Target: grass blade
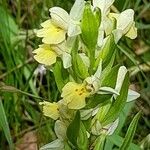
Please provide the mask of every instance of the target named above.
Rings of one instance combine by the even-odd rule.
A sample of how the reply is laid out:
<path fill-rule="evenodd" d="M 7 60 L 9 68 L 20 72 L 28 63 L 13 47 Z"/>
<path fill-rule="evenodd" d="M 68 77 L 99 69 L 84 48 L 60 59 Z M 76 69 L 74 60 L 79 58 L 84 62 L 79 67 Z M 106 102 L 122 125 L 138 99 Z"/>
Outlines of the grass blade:
<path fill-rule="evenodd" d="M 10 150 L 14 149 L 13 148 L 13 144 L 11 136 L 9 127 L 5 112 L 5 110 L 4 110 L 1 98 L 0 99 L 0 126 L 4 132 L 6 138 L 9 144 Z"/>

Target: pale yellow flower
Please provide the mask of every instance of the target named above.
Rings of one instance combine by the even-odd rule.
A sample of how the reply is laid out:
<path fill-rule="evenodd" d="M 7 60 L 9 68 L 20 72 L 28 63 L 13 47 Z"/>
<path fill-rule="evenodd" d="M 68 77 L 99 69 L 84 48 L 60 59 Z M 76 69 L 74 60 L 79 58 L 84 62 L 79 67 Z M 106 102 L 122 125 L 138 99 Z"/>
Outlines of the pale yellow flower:
<path fill-rule="evenodd" d="M 42 37 L 43 38 L 42 41 L 43 43 L 48 44 L 58 44 L 65 40 L 65 36 L 67 32 L 66 30 L 54 24 L 51 19 L 50 19 L 46 21 L 41 24 L 41 25 L 43 28 L 39 30 L 37 30 L 37 33 L 36 31 L 38 37 Z"/>
<path fill-rule="evenodd" d="M 49 9 L 50 13 L 51 19 L 48 20 L 42 23 L 41 25 L 43 28 L 39 30 L 37 30 L 37 36 L 39 37 L 43 37 L 42 42 L 46 44 L 58 44 L 64 41 L 66 36 L 67 35 L 71 37 L 77 35 L 81 33 L 80 24 L 80 22 L 84 8 L 84 0 L 77 0 L 73 6 L 70 12 L 70 14 L 68 14 L 68 12 L 63 9 L 59 7 L 53 7 Z"/>
<path fill-rule="evenodd" d="M 41 102 L 38 104 L 43 105 L 43 113 L 44 115 L 53 119 L 56 120 L 58 119 L 60 115 L 59 114 L 59 108 L 58 103 L 54 102 L 52 103 L 44 101 L 45 102 Z"/>
<path fill-rule="evenodd" d="M 73 82 L 69 82 L 63 87 L 62 91 L 62 95 L 61 95 L 63 98 L 64 103 L 68 106 L 69 109 L 80 109 L 84 107 L 85 107 L 86 103 L 85 98 L 89 96 L 90 94 L 89 90 L 88 92 L 85 85 L 84 84 L 80 84 Z"/>
<path fill-rule="evenodd" d="M 48 66 L 49 66 L 55 63 L 56 61 L 56 57 L 59 55 L 50 47 L 51 46 L 47 44 L 43 44 L 38 46 L 40 47 L 32 52 L 36 55 L 34 55 L 34 59 L 40 63 L 45 65 Z"/>
<path fill-rule="evenodd" d="M 116 20 L 116 28 L 117 29 L 113 30 L 113 32 L 115 39 L 116 43 L 118 42 L 120 38 L 124 35 L 129 38 L 131 39 L 135 39 L 137 36 L 137 28 L 135 27 L 134 16 L 134 10 L 130 9 L 128 9 L 124 11 L 119 14 L 115 13 L 110 13 L 109 16 L 111 18 L 115 18 Z"/>

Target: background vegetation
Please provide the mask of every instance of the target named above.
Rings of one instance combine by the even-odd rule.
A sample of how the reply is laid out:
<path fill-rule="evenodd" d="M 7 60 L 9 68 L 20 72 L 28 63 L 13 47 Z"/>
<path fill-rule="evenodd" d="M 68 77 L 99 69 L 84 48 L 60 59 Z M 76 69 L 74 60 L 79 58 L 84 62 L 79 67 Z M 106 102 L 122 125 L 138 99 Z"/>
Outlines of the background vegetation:
<path fill-rule="evenodd" d="M 0 0 L 0 149 L 12 149 L 14 146 L 18 149 L 28 148 L 31 146 L 36 147 L 47 143 L 56 137 L 52 129 L 53 124 L 52 120 L 44 117 L 38 104 L 41 99 L 45 99 L 51 101 L 56 101 L 60 95 L 55 84 L 53 74 L 49 71 L 44 74 L 37 74 L 36 71 L 38 64 L 33 60 L 32 51 L 39 46 L 37 45 L 41 42 L 40 39 L 35 37 L 34 29 L 40 28 L 40 23 L 48 18 L 49 14 L 48 9 L 53 6 L 60 6 L 68 11 L 75 0 Z M 129 8 L 135 9 L 135 15 L 136 25 L 138 29 L 138 35 L 137 39 L 133 41 L 124 38 L 119 44 L 116 60 L 116 63 L 127 66 L 130 72 L 131 80 L 131 87 L 140 92 L 141 96 L 135 103 L 131 104 L 124 110 L 124 114 L 121 121 L 125 122 L 121 135 L 124 135 L 131 119 L 140 109 L 143 114 L 140 119 L 134 139 L 134 144 L 143 145 L 147 150 L 150 143 L 146 137 L 149 133 L 150 129 L 150 78 L 150 0 L 116 0 L 112 10 L 117 12 Z M 130 111 L 130 114 L 126 114 Z"/>

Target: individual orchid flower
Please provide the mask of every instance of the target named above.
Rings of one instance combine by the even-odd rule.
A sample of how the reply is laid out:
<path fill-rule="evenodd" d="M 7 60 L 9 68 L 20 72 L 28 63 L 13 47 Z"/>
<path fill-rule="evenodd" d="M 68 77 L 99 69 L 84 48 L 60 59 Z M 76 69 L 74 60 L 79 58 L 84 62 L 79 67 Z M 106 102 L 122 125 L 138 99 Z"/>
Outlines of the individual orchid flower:
<path fill-rule="evenodd" d="M 42 64 L 46 66 L 50 66 L 56 62 L 56 58 L 59 57 L 61 57 L 63 61 L 63 64 L 64 68 L 69 68 L 71 65 L 71 56 L 69 52 L 68 53 L 67 48 L 64 41 L 63 43 L 62 41 L 62 43 L 55 45 L 51 45 L 45 44 L 39 45 L 39 48 L 33 51 L 34 57 L 35 60 Z"/>
<path fill-rule="evenodd" d="M 41 26 L 44 27 L 36 32 L 38 37 L 43 37 L 42 42 L 46 44 L 58 44 L 64 41 L 67 33 L 69 37 L 77 35 L 81 33 L 80 26 L 80 21 L 82 14 L 84 6 L 84 0 L 76 0 L 75 3 L 72 8 L 69 15 L 64 9 L 63 9 L 59 7 L 53 7 L 49 9 L 50 13 L 51 19 L 48 20 L 42 23 Z"/>
<path fill-rule="evenodd" d="M 58 103 L 54 102 L 52 103 L 46 101 L 38 103 L 41 105 L 43 105 L 43 113 L 44 115 L 53 119 L 56 120 L 60 117 L 59 111 L 59 107 Z"/>
<path fill-rule="evenodd" d="M 72 118 L 74 115 L 74 111 L 68 109 L 68 108 L 65 104 L 64 106 L 64 102 L 63 100 L 59 100 L 56 104 L 56 102 L 50 103 L 52 102 L 43 101 L 45 102 L 41 102 L 38 104 L 42 105 L 43 113 L 44 115 L 53 119 L 56 120 L 58 119 L 66 121 L 65 123 L 72 119 Z"/>
<path fill-rule="evenodd" d="M 130 38 L 131 39 L 135 39 L 137 36 L 137 28 L 135 27 L 134 16 L 134 11 L 132 9 L 128 9 L 119 14 L 115 13 L 110 13 L 109 16 L 111 18 L 115 18 L 116 20 L 116 29 L 115 29 L 112 31 L 114 35 L 116 44 L 122 36 L 125 35 L 125 36 Z"/>
<path fill-rule="evenodd" d="M 71 37 L 77 35 L 81 33 L 80 24 L 80 22 L 84 8 L 85 3 L 84 0 L 76 0 L 72 8 L 71 9 L 69 15 L 66 11 L 59 7 L 53 7 L 49 9 L 52 21 L 53 22 L 60 27 L 65 29 L 69 37 Z"/>
<path fill-rule="evenodd" d="M 84 83 L 79 84 L 75 82 L 69 82 L 63 87 L 62 91 L 62 95 L 61 95 L 64 101 L 64 103 L 69 107 L 67 108 L 74 109 L 80 109 L 84 107 L 85 107 L 86 103 L 85 99 L 91 95 L 92 94 L 96 94 L 94 93 L 98 90 L 99 86 L 99 80 L 98 76 L 100 75 L 101 70 L 101 66 L 100 64 L 96 72 L 93 76 L 89 77 L 86 78 L 83 82 Z"/>
<path fill-rule="evenodd" d="M 106 36 L 112 33 L 113 32 L 115 39 L 116 44 L 123 35 L 124 35 L 129 38 L 134 39 L 137 37 L 137 28 L 135 27 L 134 16 L 134 11 L 132 9 L 128 9 L 119 14 L 117 13 L 110 13 L 110 8 L 111 6 L 114 2 L 114 0 L 93 0 L 93 6 L 95 7 L 99 7 L 101 11 L 102 16 L 101 20 L 101 25 L 99 29 L 98 47 L 99 46 L 101 47 L 103 45 L 104 33 L 105 31 Z M 116 19 L 116 27 L 114 30 L 114 23 L 113 18 Z"/>
<path fill-rule="evenodd" d="M 62 90 L 62 94 L 61 97 L 62 97 L 64 102 L 68 107 L 70 109 L 80 109 L 84 107 L 85 107 L 86 103 L 85 99 L 91 95 L 92 95 L 96 94 L 94 93 L 101 94 L 101 92 L 105 92 L 107 95 L 109 93 L 114 94 L 120 95 L 115 90 L 110 87 L 100 87 L 100 78 L 102 66 L 102 62 L 100 60 L 100 63 L 95 74 L 91 76 L 86 78 L 83 82 L 84 83 L 79 84 L 75 82 L 69 82 L 64 86 Z"/>

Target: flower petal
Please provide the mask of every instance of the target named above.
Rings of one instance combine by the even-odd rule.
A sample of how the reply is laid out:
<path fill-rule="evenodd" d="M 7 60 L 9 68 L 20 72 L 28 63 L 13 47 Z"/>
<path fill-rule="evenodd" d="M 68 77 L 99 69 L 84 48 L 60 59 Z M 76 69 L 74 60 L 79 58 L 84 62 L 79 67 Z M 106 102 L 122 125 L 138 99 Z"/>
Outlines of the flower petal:
<path fill-rule="evenodd" d="M 120 40 L 123 35 L 123 31 L 120 29 L 116 29 L 112 31 L 112 32 L 114 36 L 115 43 L 117 44 L 119 40 Z"/>
<path fill-rule="evenodd" d="M 99 87 L 99 78 L 95 77 L 97 76 L 92 75 L 92 76 L 86 78 L 84 81 L 87 85 L 86 88 L 90 90 L 90 92 L 94 94 L 94 93 L 98 91 Z"/>
<path fill-rule="evenodd" d="M 66 69 L 72 66 L 71 61 L 71 55 L 69 53 L 65 52 L 64 51 L 62 56 L 63 64 L 63 65 L 65 69 Z"/>
<path fill-rule="evenodd" d="M 72 21 L 69 25 L 68 32 L 67 32 L 69 37 L 72 37 L 80 34 L 81 33 L 81 29 L 79 25 L 78 24 L 74 24 L 76 23 Z"/>
<path fill-rule="evenodd" d="M 99 27 L 98 38 L 98 43 L 97 43 L 100 48 L 103 44 L 104 38 L 104 30 L 100 28 Z"/>
<path fill-rule="evenodd" d="M 43 105 L 43 111 L 44 115 L 53 119 L 56 120 L 59 118 L 58 104 L 54 102 L 52 103 L 44 101 L 45 102 L 41 102 L 38 104 Z"/>
<path fill-rule="evenodd" d="M 119 16 L 117 20 L 117 29 L 119 29 L 123 30 L 123 33 L 126 34 L 128 32 L 132 25 L 134 20 L 134 11 L 132 9 L 128 9 L 124 11 L 119 15 Z"/>
<path fill-rule="evenodd" d="M 45 44 L 41 45 L 40 46 L 40 47 L 32 52 L 36 55 L 34 55 L 34 59 L 40 63 L 45 65 L 48 66 L 49 66 L 55 63 L 56 61 L 57 54 L 51 49 L 49 45 Z"/>
<path fill-rule="evenodd" d="M 85 4 L 84 0 L 76 0 L 74 4 L 71 9 L 70 13 L 71 19 L 78 21 L 81 19 Z"/>
<path fill-rule="evenodd" d="M 121 66 L 119 69 L 118 73 L 117 78 L 115 89 L 117 92 L 120 92 L 124 79 L 127 72 L 127 70 L 125 66 Z"/>
<path fill-rule="evenodd" d="M 58 139 L 63 140 L 64 140 L 68 137 L 66 137 L 66 132 L 67 128 L 65 124 L 63 124 L 65 123 L 59 120 L 58 119 L 55 123 L 55 128 L 54 126 L 55 133 L 58 138 Z"/>
<path fill-rule="evenodd" d="M 61 97 L 64 97 L 71 93 L 70 91 L 75 91 L 75 90 L 78 85 L 78 84 L 73 82 L 69 82 L 63 87 Z"/>
<path fill-rule="evenodd" d="M 67 30 L 69 21 L 70 19 L 69 14 L 63 9 L 59 7 L 53 7 L 49 9 L 51 18 L 53 23 L 57 25 L 57 26 L 63 28 L 61 29 Z"/>
<path fill-rule="evenodd" d="M 129 88 L 128 93 L 127 102 L 131 102 L 131 101 L 135 100 L 140 97 L 140 94 L 135 91 L 134 91 L 130 89 Z"/>
<path fill-rule="evenodd" d="M 110 87 L 100 87 L 99 89 L 100 91 L 96 93 L 101 94 L 101 91 L 106 93 L 107 94 L 114 94 L 119 95 L 119 93 L 114 89 Z"/>
<path fill-rule="evenodd" d="M 85 99 L 88 95 L 89 97 L 89 92 L 86 91 L 85 85 L 76 83 L 74 82 L 69 82 L 63 87 L 61 97 L 63 97 L 64 104 L 68 106 L 69 109 L 79 109 L 83 108 L 86 104 Z"/>
<path fill-rule="evenodd" d="M 60 43 L 65 40 L 66 31 L 63 29 L 54 25 L 51 20 L 48 20 L 41 24 L 41 25 L 43 28 L 39 30 L 36 31 L 38 37 L 43 37 L 42 42 L 46 44 L 56 44 Z"/>
<path fill-rule="evenodd" d="M 127 32 L 125 36 L 130 38 L 131 39 L 135 39 L 137 36 L 137 28 L 135 26 L 135 22 L 133 22 L 133 24 L 129 31 Z"/>
<path fill-rule="evenodd" d="M 93 6 L 95 7 L 99 7 L 101 10 L 103 16 L 103 14 L 107 15 L 111 6 L 114 2 L 116 0 L 93 0 Z"/>
<path fill-rule="evenodd" d="M 81 97 L 73 97 L 71 101 L 72 102 L 69 102 L 67 106 L 68 106 L 69 109 L 80 109 L 84 107 L 85 107 L 86 103 L 85 101 L 85 97 L 83 96 Z"/>
<path fill-rule="evenodd" d="M 81 120 L 85 120 L 89 119 L 92 115 L 92 113 L 93 109 L 83 110 L 85 109 L 81 110 L 80 109 L 81 119 Z"/>
<path fill-rule="evenodd" d="M 108 135 L 112 135 L 118 126 L 119 122 L 119 118 L 115 120 L 110 126 L 107 132 Z"/>

